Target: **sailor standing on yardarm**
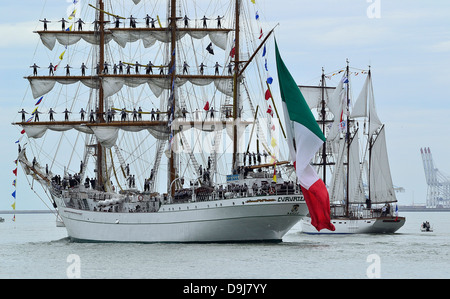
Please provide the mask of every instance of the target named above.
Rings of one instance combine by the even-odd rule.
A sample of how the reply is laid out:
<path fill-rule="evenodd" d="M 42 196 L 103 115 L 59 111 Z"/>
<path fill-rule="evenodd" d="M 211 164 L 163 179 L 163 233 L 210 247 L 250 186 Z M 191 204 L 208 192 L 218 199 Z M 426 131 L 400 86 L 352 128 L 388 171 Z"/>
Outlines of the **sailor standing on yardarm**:
<path fill-rule="evenodd" d="M 44 23 L 44 31 L 47 31 L 47 23 L 49 23 L 52 21 L 48 21 L 45 17 L 43 20 L 39 20 L 39 21 Z"/>
<path fill-rule="evenodd" d="M 81 31 L 82 31 L 82 24 L 86 24 L 81 20 L 83 19 L 80 18 L 75 22 L 78 23 L 78 30 Z"/>
<path fill-rule="evenodd" d="M 51 62 L 48 68 L 49 68 L 49 76 L 52 75 L 54 75 L 54 67 L 52 63 Z"/>
<path fill-rule="evenodd" d="M 68 114 L 71 113 L 71 112 L 67 110 L 67 107 L 64 112 L 65 116 L 65 121 L 68 121 L 69 119 L 69 118 Z"/>
<path fill-rule="evenodd" d="M 85 71 L 87 68 L 85 64 L 83 62 L 81 66 L 82 76 L 85 76 Z"/>
<path fill-rule="evenodd" d="M 49 119 L 50 121 L 54 121 L 54 119 L 53 114 L 56 113 L 52 108 L 50 108 L 49 113 Z"/>
<path fill-rule="evenodd" d="M 81 121 L 84 121 L 84 116 L 86 112 L 82 107 L 79 113 L 81 114 Z"/>
<path fill-rule="evenodd" d="M 29 114 L 22 108 L 22 110 L 17 113 L 21 113 L 22 115 L 22 122 L 25 122 L 25 114 Z"/>
<path fill-rule="evenodd" d="M 62 31 L 65 31 L 65 23 L 68 21 L 64 19 L 64 17 L 59 21 L 57 21 L 62 23 Z"/>
<path fill-rule="evenodd" d="M 32 68 L 33 68 L 33 75 L 36 76 L 37 76 L 37 68 L 41 68 L 35 64 L 37 63 L 35 63 L 31 66 L 29 67 Z"/>

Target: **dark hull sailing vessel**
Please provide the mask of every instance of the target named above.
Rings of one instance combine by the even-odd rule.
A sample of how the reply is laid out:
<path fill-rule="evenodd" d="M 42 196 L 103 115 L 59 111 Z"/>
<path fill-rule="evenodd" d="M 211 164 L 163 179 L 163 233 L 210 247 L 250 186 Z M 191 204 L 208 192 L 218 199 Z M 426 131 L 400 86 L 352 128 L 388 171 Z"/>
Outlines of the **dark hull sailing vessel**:
<path fill-rule="evenodd" d="M 199 15 L 192 21 L 193 8 L 184 2 L 172 0 L 168 1 L 107 1 L 99 0 L 73 13 L 70 28 L 62 24 L 62 31 L 47 27 L 42 31 L 37 31 L 43 44 L 60 55 L 58 67 L 50 65 L 48 76 L 36 73 L 28 78 L 33 96 L 40 103 L 29 121 L 16 122 L 28 136 L 17 156 L 25 173 L 41 184 L 62 220 L 70 238 L 76 241 L 125 242 L 204 242 L 279 241 L 308 211 L 291 163 L 279 160 L 279 150 L 274 131 L 280 132 L 281 122 L 275 121 L 269 99 L 275 105 L 269 88 L 272 81 L 267 79 L 267 66 L 260 58 L 266 54 L 266 45 L 273 30 L 261 37 L 259 27 L 250 27 L 250 15 L 255 15 L 253 4 L 246 8 L 242 0 L 226 1 L 217 7 L 229 10 L 208 12 L 219 17 L 213 21 Z M 65 109 L 65 120 L 54 120 L 53 109 L 59 112 Z M 78 15 L 81 11 L 94 22 L 86 26 Z M 50 121 L 39 119 L 39 114 L 49 111 Z M 167 10 L 167 21 L 161 21 L 160 10 Z M 72 69 L 76 65 L 81 65 L 81 75 Z M 67 60 L 66 71 L 61 71 L 63 63 Z M 263 99 L 259 104 L 253 97 Z M 81 119 L 75 116 L 81 110 Z M 120 121 L 114 117 L 120 112 Z"/>
<path fill-rule="evenodd" d="M 325 229 L 318 232 L 311 224 L 311 220 L 309 216 L 302 219 L 302 229 L 304 233 L 313 234 L 344 234 L 367 233 L 394 233 L 404 225 L 406 218 L 398 216 L 398 209 L 393 207 L 397 201 L 390 171 L 385 135 L 385 127 L 379 119 L 376 112 L 372 82 L 371 71 L 363 71 L 359 70 L 352 73 L 348 65 L 337 88 L 325 86 L 326 75 L 322 74 L 321 86 L 299 86 L 307 98 L 310 108 L 317 111 L 318 121 L 323 131 L 327 136 L 327 141 L 320 152 L 316 156 L 315 163 L 325 182 L 329 177 L 328 188 L 330 195 L 331 221 L 336 229 L 332 231 Z M 364 85 L 356 101 L 352 104 L 350 93 L 351 75 L 356 73 L 363 73 L 367 75 Z"/>

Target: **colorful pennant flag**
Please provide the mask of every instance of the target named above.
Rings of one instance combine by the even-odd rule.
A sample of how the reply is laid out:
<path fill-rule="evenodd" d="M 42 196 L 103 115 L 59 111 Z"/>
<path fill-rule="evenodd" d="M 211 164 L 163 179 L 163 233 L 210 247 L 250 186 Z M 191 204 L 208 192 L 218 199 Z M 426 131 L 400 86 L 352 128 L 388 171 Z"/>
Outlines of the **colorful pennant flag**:
<path fill-rule="evenodd" d="M 209 101 L 207 101 L 204 107 L 204 110 L 209 111 Z"/>
<path fill-rule="evenodd" d="M 271 98 L 272 96 L 270 90 L 271 89 L 267 89 L 266 93 L 265 94 L 265 100 L 267 100 Z"/>
<path fill-rule="evenodd" d="M 269 110 L 265 111 L 273 117 L 273 111 L 271 105 L 269 105 L 268 109 Z"/>
<path fill-rule="evenodd" d="M 60 55 L 59 58 L 61 60 L 63 60 L 64 55 L 66 51 L 65 49 Z"/>
<path fill-rule="evenodd" d="M 42 102 L 43 96 L 40 98 L 39 99 L 36 103 L 35 106 L 40 104 Z"/>
<path fill-rule="evenodd" d="M 271 142 L 271 146 L 275 148 L 277 145 L 276 141 L 274 137 L 272 137 Z"/>
<path fill-rule="evenodd" d="M 212 42 L 207 46 L 206 50 L 212 55 L 214 55 L 214 51 L 212 47 Z"/>
<path fill-rule="evenodd" d="M 273 180 L 276 184 L 277 181 L 276 172 L 276 166 L 275 165 L 276 165 L 274 162 L 274 168 Z"/>
<path fill-rule="evenodd" d="M 235 57 L 235 47 L 233 47 L 230 52 L 230 57 L 233 58 Z"/>

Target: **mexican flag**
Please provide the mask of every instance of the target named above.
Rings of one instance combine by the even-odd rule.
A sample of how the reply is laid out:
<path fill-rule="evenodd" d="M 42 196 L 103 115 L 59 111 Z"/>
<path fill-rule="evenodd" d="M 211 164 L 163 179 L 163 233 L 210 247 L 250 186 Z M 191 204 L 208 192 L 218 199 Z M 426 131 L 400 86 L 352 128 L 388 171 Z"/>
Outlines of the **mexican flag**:
<path fill-rule="evenodd" d="M 308 207 L 312 225 L 319 231 L 322 229 L 336 230 L 334 226 L 330 221 L 330 210 L 329 195 L 324 183 L 318 176 L 316 172 L 310 164 L 312 158 L 326 140 L 322 132 L 304 98 L 298 86 L 281 58 L 276 41 L 275 40 L 276 59 L 279 83 L 288 136 L 288 142 L 291 158 L 294 164 L 299 181 L 306 203 Z"/>

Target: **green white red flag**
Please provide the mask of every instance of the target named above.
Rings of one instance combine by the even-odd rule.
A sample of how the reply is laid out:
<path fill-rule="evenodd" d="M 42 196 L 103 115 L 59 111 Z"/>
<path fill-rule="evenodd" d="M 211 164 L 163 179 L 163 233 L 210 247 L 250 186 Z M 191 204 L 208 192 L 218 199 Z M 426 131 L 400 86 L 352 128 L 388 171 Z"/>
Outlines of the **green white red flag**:
<path fill-rule="evenodd" d="M 312 225 L 319 231 L 322 229 L 336 230 L 334 226 L 330 221 L 330 205 L 328 192 L 324 183 L 318 176 L 316 172 L 310 163 L 315 154 L 326 140 L 298 86 L 281 58 L 276 41 L 275 43 L 277 68 L 281 95 L 288 134 L 288 141 L 291 158 L 294 164 L 299 181 L 306 203 L 308 207 Z"/>

